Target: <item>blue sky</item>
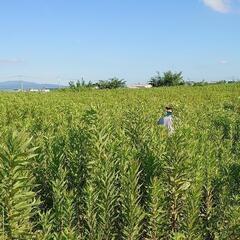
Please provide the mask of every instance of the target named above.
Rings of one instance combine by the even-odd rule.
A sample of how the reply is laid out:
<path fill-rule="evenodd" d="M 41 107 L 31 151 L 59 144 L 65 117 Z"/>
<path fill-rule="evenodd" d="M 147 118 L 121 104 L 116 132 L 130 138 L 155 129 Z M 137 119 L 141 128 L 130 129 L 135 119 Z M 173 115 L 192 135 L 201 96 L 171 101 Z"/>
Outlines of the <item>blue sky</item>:
<path fill-rule="evenodd" d="M 37 82 L 61 83 L 65 84 L 72 80 L 83 78 L 87 81 L 96 81 L 102 79 L 107 79 L 114 76 L 125 79 L 129 84 L 148 81 L 157 71 L 163 72 L 169 70 L 182 71 L 186 80 L 200 81 L 204 79 L 210 81 L 225 79 L 240 78 L 240 0 L 234 0 L 84 0 L 1 0 L 0 15 L 0 81 L 22 79 Z"/>

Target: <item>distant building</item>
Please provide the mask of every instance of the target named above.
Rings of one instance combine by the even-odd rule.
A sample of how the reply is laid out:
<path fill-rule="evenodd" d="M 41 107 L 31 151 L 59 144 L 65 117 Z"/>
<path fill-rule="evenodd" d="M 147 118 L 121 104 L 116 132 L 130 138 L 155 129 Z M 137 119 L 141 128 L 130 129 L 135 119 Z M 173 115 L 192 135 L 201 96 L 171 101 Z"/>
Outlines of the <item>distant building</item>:
<path fill-rule="evenodd" d="M 41 92 L 50 92 L 50 89 L 42 89 Z"/>
<path fill-rule="evenodd" d="M 46 92 L 44 93 L 49 92 L 50 92 L 50 89 L 30 89 L 26 91 L 31 92 Z"/>
<path fill-rule="evenodd" d="M 37 89 L 29 89 L 29 92 L 39 92 L 41 90 Z"/>
<path fill-rule="evenodd" d="M 191 86 L 195 84 L 197 82 L 191 81 L 187 81 L 186 80 L 185 85 L 190 85 Z"/>
<path fill-rule="evenodd" d="M 147 88 L 152 88 L 152 85 L 148 84 L 142 84 L 138 83 L 140 84 L 136 84 L 128 86 L 128 88 L 134 89 Z"/>

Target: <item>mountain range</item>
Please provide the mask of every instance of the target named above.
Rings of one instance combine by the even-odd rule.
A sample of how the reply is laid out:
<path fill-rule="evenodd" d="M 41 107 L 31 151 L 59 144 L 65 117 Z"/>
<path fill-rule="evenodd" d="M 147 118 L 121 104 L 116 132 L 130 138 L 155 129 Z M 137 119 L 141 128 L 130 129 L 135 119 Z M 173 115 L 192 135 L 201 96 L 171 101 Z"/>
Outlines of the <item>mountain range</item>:
<path fill-rule="evenodd" d="M 67 87 L 65 86 L 56 84 L 40 83 L 31 82 L 25 81 L 3 81 L 5 82 L 0 82 L 0 90 L 14 90 L 21 89 L 25 90 L 32 89 L 53 89 Z"/>

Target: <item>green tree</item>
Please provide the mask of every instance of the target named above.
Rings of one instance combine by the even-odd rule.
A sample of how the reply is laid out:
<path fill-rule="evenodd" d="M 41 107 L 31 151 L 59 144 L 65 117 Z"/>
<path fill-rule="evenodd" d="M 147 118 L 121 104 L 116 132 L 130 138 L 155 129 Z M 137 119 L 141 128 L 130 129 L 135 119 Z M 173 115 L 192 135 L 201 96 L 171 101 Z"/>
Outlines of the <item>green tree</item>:
<path fill-rule="evenodd" d="M 82 78 L 81 82 L 80 80 L 75 81 L 77 82 L 71 81 L 69 83 L 69 88 L 72 90 L 80 90 L 86 88 L 90 88 L 95 86 L 95 84 L 94 84 L 90 81 L 86 83 L 84 79 Z"/>
<path fill-rule="evenodd" d="M 119 79 L 115 77 L 114 77 L 107 80 L 101 80 L 96 84 L 99 89 L 112 89 L 121 88 L 125 87 L 126 83 L 127 82 L 123 80 L 125 79 Z"/>
<path fill-rule="evenodd" d="M 155 76 L 151 77 L 151 80 L 149 82 L 150 85 L 152 85 L 152 87 L 157 87 L 164 86 L 164 84 L 163 80 L 159 71 L 157 71 Z"/>
<path fill-rule="evenodd" d="M 172 86 L 183 85 L 184 84 L 183 75 L 182 77 L 182 72 L 175 72 L 175 73 L 169 70 L 169 71 L 163 73 L 163 76 L 161 76 L 160 72 L 156 72 L 158 73 L 150 79 L 149 84 L 153 86 L 154 87 L 168 86 Z"/>

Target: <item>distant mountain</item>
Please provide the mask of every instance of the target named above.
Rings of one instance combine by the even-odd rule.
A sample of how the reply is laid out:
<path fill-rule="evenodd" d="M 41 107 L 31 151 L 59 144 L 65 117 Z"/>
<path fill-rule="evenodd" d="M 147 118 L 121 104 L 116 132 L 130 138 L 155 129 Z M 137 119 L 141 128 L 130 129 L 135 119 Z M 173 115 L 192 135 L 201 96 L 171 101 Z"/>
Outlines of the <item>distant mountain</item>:
<path fill-rule="evenodd" d="M 55 89 L 60 87 L 61 88 L 66 87 L 61 85 L 60 86 L 57 84 L 37 83 L 25 81 L 6 81 L 4 82 L 0 82 L 0 90 L 14 90 L 23 88 L 24 90 L 33 89 Z"/>

